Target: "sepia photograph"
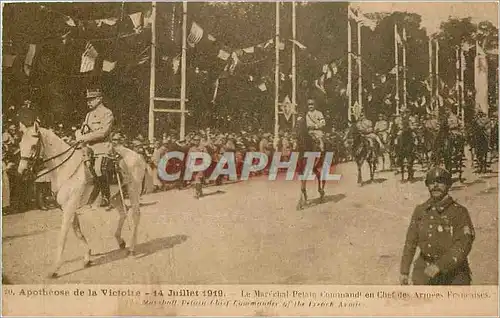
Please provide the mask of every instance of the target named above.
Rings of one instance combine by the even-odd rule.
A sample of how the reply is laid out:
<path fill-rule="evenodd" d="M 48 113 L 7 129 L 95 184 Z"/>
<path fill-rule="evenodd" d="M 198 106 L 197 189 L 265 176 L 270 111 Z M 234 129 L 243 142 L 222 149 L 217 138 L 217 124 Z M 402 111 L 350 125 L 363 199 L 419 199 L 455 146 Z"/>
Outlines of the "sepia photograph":
<path fill-rule="evenodd" d="M 241 290 L 240 297 L 341 297 L 326 293 L 292 290 L 306 285 L 393 286 L 404 296 L 410 285 L 498 286 L 498 109 L 499 103 L 498 2 L 331 2 L 309 1 L 258 2 L 2 2 L 2 284 L 6 286 L 27 285 L 52 286 L 52 289 L 22 290 L 18 295 L 57 296 L 67 293 L 63 286 L 102 285 L 97 294 L 117 296 L 135 296 L 129 285 L 163 286 L 161 297 L 223 297 L 222 289 L 194 290 L 189 285 L 256 285 L 293 286 L 287 291 Z M 380 298 L 397 297 L 391 291 Z M 356 298 L 354 291 L 341 296 Z"/>

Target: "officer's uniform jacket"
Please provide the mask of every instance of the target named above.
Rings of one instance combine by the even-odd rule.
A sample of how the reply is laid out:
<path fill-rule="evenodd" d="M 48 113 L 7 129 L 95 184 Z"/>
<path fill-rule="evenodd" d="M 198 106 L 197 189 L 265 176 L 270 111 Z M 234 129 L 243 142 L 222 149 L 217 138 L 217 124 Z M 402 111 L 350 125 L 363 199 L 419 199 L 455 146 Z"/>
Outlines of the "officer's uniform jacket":
<path fill-rule="evenodd" d="M 415 208 L 408 229 L 401 262 L 401 274 L 408 275 L 410 271 L 410 266 L 414 257 L 417 245 L 422 253 L 415 263 L 412 277 L 415 284 L 450 284 L 457 279 L 470 280 L 470 270 L 467 258 L 472 246 L 475 236 L 473 225 L 467 209 L 453 200 L 449 195 L 438 203 L 433 203 L 429 200 Z M 440 272 L 434 279 L 430 279 L 424 272 L 425 268 L 432 263 L 439 267 Z"/>
<path fill-rule="evenodd" d="M 424 126 L 428 129 L 432 131 L 438 131 L 439 129 L 439 123 L 437 119 L 433 118 L 429 119 L 427 119 L 424 124 Z"/>
<path fill-rule="evenodd" d="M 450 114 L 447 120 L 448 122 L 448 126 L 450 130 L 457 130 L 459 127 L 459 123 L 458 119 L 455 114 Z"/>
<path fill-rule="evenodd" d="M 320 129 L 322 129 L 325 127 L 326 123 L 323 114 L 318 110 L 314 110 L 312 111 L 308 111 L 305 117 L 306 117 L 306 125 L 310 133 L 312 132 L 312 133 L 318 137 L 322 137 L 324 132 Z"/>
<path fill-rule="evenodd" d="M 95 155 L 109 154 L 112 147 L 110 137 L 111 130 L 114 118 L 111 110 L 107 108 L 102 104 L 101 104 L 89 112 L 86 117 L 81 129 L 81 132 L 83 136 L 82 140 L 86 142 L 93 150 Z"/>
<path fill-rule="evenodd" d="M 367 119 L 364 119 L 355 124 L 357 128 L 362 134 L 369 134 L 373 132 L 373 126 L 372 121 Z"/>
<path fill-rule="evenodd" d="M 389 128 L 389 123 L 385 120 L 380 120 L 376 122 L 375 125 L 374 129 L 376 133 L 380 133 L 387 132 Z"/>

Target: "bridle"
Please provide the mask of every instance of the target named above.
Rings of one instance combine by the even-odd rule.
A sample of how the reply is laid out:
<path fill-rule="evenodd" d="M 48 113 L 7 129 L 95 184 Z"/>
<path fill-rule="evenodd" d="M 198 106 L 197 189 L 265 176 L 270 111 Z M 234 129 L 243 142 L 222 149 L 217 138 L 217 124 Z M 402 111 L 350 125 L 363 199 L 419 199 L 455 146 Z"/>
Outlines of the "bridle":
<path fill-rule="evenodd" d="M 29 157 L 23 156 L 19 159 L 27 161 L 28 176 L 33 178 L 32 181 L 36 180 L 45 175 L 57 169 L 67 162 L 73 156 L 77 149 L 80 143 L 75 143 L 62 152 L 46 159 L 40 158 L 41 151 L 43 146 L 43 141 L 41 137 L 40 132 L 38 132 L 37 135 L 34 135 L 38 140 L 35 146 L 35 150 Z M 54 167 L 43 172 L 42 169 L 37 169 L 46 163 L 63 155 L 67 153 L 72 150 L 71 154 L 60 163 Z M 39 172 L 42 171 L 42 173 Z"/>

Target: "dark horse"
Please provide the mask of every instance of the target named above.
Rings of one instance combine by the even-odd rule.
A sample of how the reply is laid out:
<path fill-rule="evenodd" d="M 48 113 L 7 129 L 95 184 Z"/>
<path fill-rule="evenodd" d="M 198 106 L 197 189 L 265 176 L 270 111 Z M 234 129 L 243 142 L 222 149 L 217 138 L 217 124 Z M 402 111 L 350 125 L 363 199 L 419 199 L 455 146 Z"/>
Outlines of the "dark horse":
<path fill-rule="evenodd" d="M 319 152 L 321 153 L 320 157 L 316 159 L 312 170 L 318 182 L 318 192 L 320 196 L 320 202 L 323 201 L 325 194 L 324 190 L 326 181 L 322 179 L 322 168 L 326 151 L 321 151 L 319 143 L 309 134 L 304 117 L 298 117 L 297 120 L 295 129 L 297 141 L 297 148 L 295 151 L 299 152 L 299 169 L 301 174 L 304 174 L 306 157 L 304 156 L 305 152 Z M 306 205 L 308 200 L 306 184 L 307 180 L 301 180 L 301 196 L 297 205 L 297 210 L 301 210 Z"/>
<path fill-rule="evenodd" d="M 487 128 L 480 125 L 475 119 L 471 124 L 468 130 L 468 139 L 471 147 L 473 148 L 475 157 L 476 157 L 478 169 L 477 170 L 478 173 L 486 173 L 489 165 L 488 162 L 488 153 L 490 145 L 489 138 L 489 132 Z"/>
<path fill-rule="evenodd" d="M 433 164 L 437 166 L 443 163 L 446 169 L 451 173 L 458 172 L 459 174 L 459 181 L 462 182 L 463 162 L 465 157 L 464 153 L 465 139 L 461 133 L 452 133 L 446 125 L 443 124 L 438 134 L 436 142 L 434 146 L 435 147 L 432 158 Z"/>
<path fill-rule="evenodd" d="M 361 169 L 365 161 L 369 164 L 370 174 L 370 180 L 373 181 L 378 162 L 378 158 L 380 153 L 380 146 L 377 141 L 364 136 L 361 133 L 357 128 L 356 125 L 352 125 L 350 132 L 352 140 L 352 155 L 355 160 L 357 165 L 358 173 L 357 183 L 362 185 L 362 181 L 363 182 Z"/>
<path fill-rule="evenodd" d="M 413 166 L 416 156 L 416 140 L 415 136 L 413 132 L 409 127 L 404 127 L 400 134 L 396 136 L 394 146 L 397 164 L 399 165 L 401 174 L 401 181 L 404 181 L 405 163 L 406 161 L 407 172 L 408 170 L 408 181 L 413 180 L 414 172 Z"/>

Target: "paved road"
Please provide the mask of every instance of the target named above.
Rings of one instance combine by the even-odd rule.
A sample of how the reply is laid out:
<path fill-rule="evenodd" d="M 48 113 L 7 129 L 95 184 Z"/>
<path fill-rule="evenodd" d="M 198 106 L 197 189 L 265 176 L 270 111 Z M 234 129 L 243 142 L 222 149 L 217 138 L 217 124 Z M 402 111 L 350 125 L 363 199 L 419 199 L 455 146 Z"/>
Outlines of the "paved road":
<path fill-rule="evenodd" d="M 112 234 L 117 220 L 117 212 L 99 209 L 82 212 L 81 222 L 94 254 L 95 267 L 82 269 L 82 247 L 71 232 L 64 257 L 67 261 L 60 272 L 63 276 L 54 281 L 45 278 L 54 254 L 61 215 L 61 211 L 32 211 L 21 214 L 5 216 L 3 220 L 3 259 L 4 273 L 15 283 L 60 283 L 135 284 L 152 283 L 177 284 L 397 284 L 401 251 L 410 217 L 415 205 L 426 200 L 428 195 L 422 180 L 424 172 L 418 172 L 416 183 L 401 183 L 393 172 L 378 172 L 375 183 L 361 187 L 356 184 L 356 169 L 354 163 L 346 163 L 337 168 L 344 178 L 340 181 L 327 184 L 327 202 L 318 205 L 313 201 L 318 196 L 313 183 L 308 186 L 313 203 L 301 212 L 295 209 L 299 193 L 299 183 L 283 181 L 270 182 L 263 178 L 204 189 L 208 195 L 199 200 L 193 199 L 191 190 L 176 190 L 144 196 L 138 248 L 139 255 L 127 257 L 124 251 L 118 250 Z M 456 184 L 452 190 L 453 197 L 470 209 L 477 235 L 470 257 L 474 284 L 496 284 L 498 280 L 497 262 L 498 258 L 498 184 L 497 173 L 476 177 L 468 169 L 465 184 Z M 130 230 L 125 225 L 124 238 L 130 238 Z"/>

